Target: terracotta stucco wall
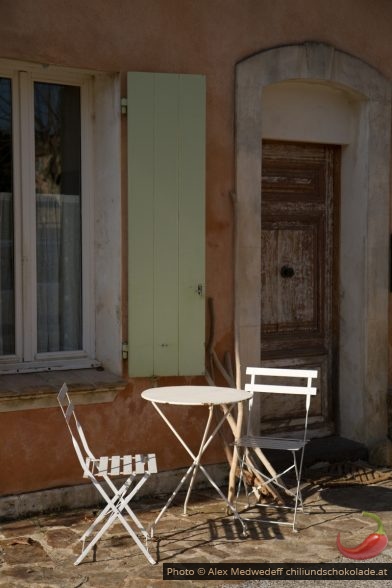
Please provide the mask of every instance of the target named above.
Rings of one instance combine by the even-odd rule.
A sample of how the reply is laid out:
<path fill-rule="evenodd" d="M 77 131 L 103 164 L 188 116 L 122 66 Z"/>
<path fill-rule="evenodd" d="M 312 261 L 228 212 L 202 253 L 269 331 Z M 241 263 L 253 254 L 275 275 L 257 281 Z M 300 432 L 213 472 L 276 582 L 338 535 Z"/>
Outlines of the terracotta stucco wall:
<path fill-rule="evenodd" d="M 392 78 L 392 4 L 387 0 L 243 0 L 104 0 L 67 0 L 15 0 L 1 5 L 0 36 L 0 57 L 121 73 L 125 94 L 125 71 L 173 72 L 205 74 L 207 78 L 207 198 L 206 273 L 207 295 L 214 299 L 216 319 L 215 337 L 218 354 L 233 350 L 233 211 L 230 194 L 234 186 L 234 101 L 235 63 L 252 54 L 276 46 L 312 41 L 325 43 L 358 57 L 379 70 L 388 78 Z M 27 491 L 79 482 L 79 473 L 72 455 L 65 461 L 62 445 L 67 437 L 57 432 L 62 423 L 55 408 L 0 414 L 0 431 L 2 446 L 0 458 L 0 491 L 6 493 Z M 94 405 L 80 410 L 90 431 L 100 430 L 99 443 L 115 451 L 125 451 L 140 435 L 140 425 L 147 424 L 152 433 L 142 438 L 140 450 L 157 450 L 160 470 L 179 467 L 187 463 L 186 456 L 150 407 L 140 400 L 140 391 L 152 384 L 142 380 L 129 383 L 125 392 L 120 394 L 112 405 Z M 196 439 L 200 413 L 185 410 L 181 417 L 190 431 L 191 438 Z M 126 242 L 126 189 L 125 160 L 126 138 L 124 121 L 123 138 L 123 171 L 124 251 Z M 124 256 L 124 290 L 123 326 L 126 333 L 126 261 Z M 223 459 L 223 453 L 216 447 L 209 455 L 211 462 Z M 46 463 L 46 456 L 53 460 L 49 469 Z"/>

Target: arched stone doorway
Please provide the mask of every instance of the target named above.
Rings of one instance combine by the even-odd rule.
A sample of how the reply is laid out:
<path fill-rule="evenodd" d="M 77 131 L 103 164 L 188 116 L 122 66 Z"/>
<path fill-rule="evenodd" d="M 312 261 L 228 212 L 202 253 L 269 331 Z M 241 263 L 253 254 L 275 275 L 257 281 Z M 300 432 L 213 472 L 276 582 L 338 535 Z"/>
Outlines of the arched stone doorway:
<path fill-rule="evenodd" d="M 261 219 L 263 196 L 261 192 L 262 172 L 262 138 L 342 145 L 340 195 L 340 241 L 338 286 L 339 294 L 339 362 L 334 368 L 338 372 L 334 416 L 337 433 L 364 442 L 370 446 L 384 438 L 387 432 L 388 316 L 389 202 L 390 148 L 390 83 L 375 70 L 356 58 L 321 44 L 309 43 L 302 45 L 280 47 L 259 53 L 238 64 L 236 74 L 236 158 L 237 236 L 236 259 L 236 348 L 237 372 L 243 374 L 246 365 L 260 365 L 261 278 Z M 321 108 L 311 109 L 316 102 Z"/>

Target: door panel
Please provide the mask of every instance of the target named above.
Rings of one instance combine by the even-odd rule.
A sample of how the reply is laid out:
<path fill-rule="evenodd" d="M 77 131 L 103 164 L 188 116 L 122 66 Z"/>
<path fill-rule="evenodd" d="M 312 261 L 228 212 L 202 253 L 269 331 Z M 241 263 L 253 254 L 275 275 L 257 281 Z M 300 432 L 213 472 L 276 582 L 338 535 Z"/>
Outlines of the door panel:
<path fill-rule="evenodd" d="M 330 431 L 333 427 L 333 404 L 338 335 L 334 318 L 337 314 L 337 278 L 339 187 L 338 177 L 340 148 L 331 146 L 273 142 L 263 142 L 263 151 L 261 255 L 261 317 L 260 334 L 261 364 L 294 367 L 311 367 L 319 370 L 318 394 L 311 408 L 311 420 Z M 297 401 L 287 403 L 285 413 L 275 403 L 280 400 L 270 397 L 260 409 L 261 430 L 293 427 L 300 410 Z"/>
<path fill-rule="evenodd" d="M 261 238 L 263 255 L 261 269 L 261 276 L 262 286 L 265 292 L 261 309 L 262 313 L 262 334 L 282 335 L 299 330 L 305 332 L 316 331 L 320 319 L 317 306 L 318 295 L 317 264 L 318 251 L 317 242 L 319 231 L 317 220 L 305 222 L 292 216 L 282 221 L 275 218 L 264 218 Z"/>

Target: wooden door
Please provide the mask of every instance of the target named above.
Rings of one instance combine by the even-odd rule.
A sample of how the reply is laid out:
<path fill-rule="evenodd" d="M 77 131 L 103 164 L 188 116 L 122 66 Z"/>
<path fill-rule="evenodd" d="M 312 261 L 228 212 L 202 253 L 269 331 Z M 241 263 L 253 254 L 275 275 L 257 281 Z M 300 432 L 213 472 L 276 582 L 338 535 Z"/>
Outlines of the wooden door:
<path fill-rule="evenodd" d="M 340 148 L 324 145 L 269 142 L 263 143 L 262 180 L 261 279 L 261 365 L 309 367 L 319 369 L 318 394 L 311 408 L 311 419 L 313 426 L 327 432 L 333 431 L 333 405 L 337 372 L 338 335 L 337 331 L 338 271 L 338 228 Z M 303 406 L 288 403 L 283 414 L 281 407 L 277 408 L 275 399 L 271 398 L 260 409 L 262 430 L 281 428 L 291 429 Z"/>

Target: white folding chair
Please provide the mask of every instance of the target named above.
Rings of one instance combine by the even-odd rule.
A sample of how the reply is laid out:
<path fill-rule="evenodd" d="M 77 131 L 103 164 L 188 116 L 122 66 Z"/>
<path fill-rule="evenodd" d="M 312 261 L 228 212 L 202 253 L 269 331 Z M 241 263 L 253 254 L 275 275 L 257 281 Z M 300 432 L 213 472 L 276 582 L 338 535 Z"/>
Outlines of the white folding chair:
<path fill-rule="evenodd" d="M 294 506 L 277 506 L 277 508 L 289 508 L 294 511 L 292 522 L 286 520 L 258 519 L 264 522 L 291 525 L 294 532 L 295 528 L 298 506 L 303 510 L 303 503 L 300 489 L 304 452 L 307 439 L 308 418 L 311 396 L 316 395 L 317 389 L 312 386 L 312 380 L 316 379 L 318 374 L 316 370 L 267 368 L 261 367 L 248 367 L 246 373 L 251 379 L 250 383 L 246 383 L 245 389 L 254 393 L 275 394 L 281 395 L 282 405 L 287 404 L 287 395 L 299 395 L 304 397 L 305 412 L 300 434 L 297 438 L 291 438 L 271 436 L 261 436 L 253 434 L 252 427 L 252 410 L 255 398 L 254 394 L 249 402 L 249 409 L 247 429 L 246 435 L 240 437 L 235 443 L 242 451 L 239 481 L 237 489 L 237 500 L 243 482 L 250 506 L 249 496 L 253 493 L 259 501 L 261 488 L 260 484 L 252 487 L 251 492 L 248 491 L 248 485 L 243 471 L 246 466 L 255 473 L 258 480 L 262 480 L 262 485 L 267 487 L 272 484 L 284 491 L 288 497 L 294 500 Z M 287 461 L 282 471 L 277 472 L 261 450 L 274 450 L 283 451 L 286 455 L 291 453 L 292 459 L 291 465 L 287 465 Z M 295 473 L 295 488 L 289 488 L 285 481 L 289 472 Z M 268 378 L 268 383 L 256 383 L 256 378 L 264 378 Z M 292 384 L 288 384 L 286 378 L 290 378 Z M 259 411 L 262 415 L 262 401 Z M 256 506 L 266 506 L 257 502 Z M 272 384 L 270 379 L 277 382 Z"/>
<path fill-rule="evenodd" d="M 90 551 L 106 531 L 118 520 L 124 527 L 150 563 L 157 563 L 147 550 L 148 533 L 128 504 L 151 475 L 157 472 L 156 458 L 155 454 L 115 456 L 110 457 L 104 456 L 95 458 L 89 447 L 84 433 L 75 413 L 74 406 L 69 396 L 67 385 L 63 384 L 57 397 L 61 409 L 72 438 L 72 442 L 83 471 L 83 476 L 91 481 L 106 503 L 105 507 L 80 539 L 83 544 L 81 555 L 75 560 L 74 565 L 78 565 Z M 123 510 L 130 517 L 140 533 L 144 536 L 146 547 L 135 532 L 123 515 Z M 118 488 L 111 479 L 125 478 Z M 93 534 L 91 541 L 85 547 L 85 541 Z M 108 491 L 103 487 L 102 482 L 106 482 Z M 141 476 L 139 480 L 132 484 L 137 476 Z"/>

